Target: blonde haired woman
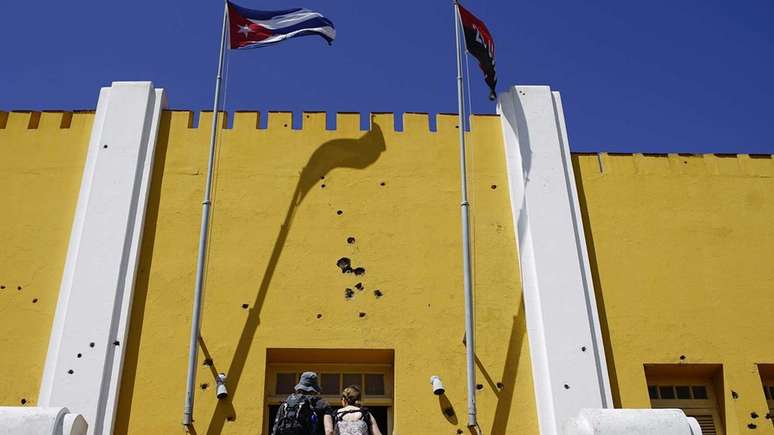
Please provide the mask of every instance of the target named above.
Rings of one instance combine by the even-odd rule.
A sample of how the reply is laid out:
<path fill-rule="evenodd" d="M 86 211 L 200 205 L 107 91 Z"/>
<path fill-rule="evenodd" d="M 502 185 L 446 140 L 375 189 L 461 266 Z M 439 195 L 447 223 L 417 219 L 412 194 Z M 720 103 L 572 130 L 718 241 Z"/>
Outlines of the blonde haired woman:
<path fill-rule="evenodd" d="M 382 435 L 378 426 L 375 420 L 367 409 L 362 407 L 360 402 L 361 394 L 359 387 L 353 385 L 344 389 L 341 400 L 342 408 L 338 409 L 334 414 L 334 433 L 338 435 Z"/>

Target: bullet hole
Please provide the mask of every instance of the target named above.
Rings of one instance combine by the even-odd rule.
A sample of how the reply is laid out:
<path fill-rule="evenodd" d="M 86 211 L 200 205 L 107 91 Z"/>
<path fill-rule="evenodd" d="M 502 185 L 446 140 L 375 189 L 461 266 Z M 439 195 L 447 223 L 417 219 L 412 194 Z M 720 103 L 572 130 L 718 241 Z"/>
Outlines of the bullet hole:
<path fill-rule="evenodd" d="M 754 412 L 751 412 L 750 417 L 751 415 L 751 418 L 755 419 L 759 417 L 759 416 L 756 412 L 752 411 Z"/>
<path fill-rule="evenodd" d="M 476 387 L 477 390 L 482 390 L 484 386 L 481 384 L 477 384 Z"/>
<path fill-rule="evenodd" d="M 77 358 L 81 358 L 82 356 L 81 352 L 80 354 L 79 352 L 76 356 Z"/>
<path fill-rule="evenodd" d="M 231 422 L 235 421 L 235 416 L 231 415 L 227 417 L 227 421 Z"/>
<path fill-rule="evenodd" d="M 680 355 L 679 359 L 681 360 L 685 360 L 686 358 L 686 356 L 684 355 Z"/>
<path fill-rule="evenodd" d="M 454 409 L 450 407 L 446 407 L 443 411 L 445 415 L 449 417 L 453 417 L 455 414 L 455 413 Z"/>
<path fill-rule="evenodd" d="M 361 291 L 365 288 L 361 282 L 357 282 L 354 287 L 358 290 Z"/>
<path fill-rule="evenodd" d="M 386 182 L 382 182 L 384 181 L 380 182 L 380 186 L 386 186 Z"/>
<path fill-rule="evenodd" d="M 202 383 L 200 386 L 200 387 L 202 390 L 206 390 L 207 389 L 209 385 L 206 383 Z"/>
<path fill-rule="evenodd" d="M 582 352 L 585 352 L 587 350 L 586 346 L 582 346 L 581 349 Z"/>
<path fill-rule="evenodd" d="M 5 286 L 5 285 L 0 285 L 0 290 L 7 288 Z"/>
<path fill-rule="evenodd" d="M 37 303 L 38 301 L 37 297 L 36 299 L 35 297 L 32 301 L 33 304 Z"/>
<path fill-rule="evenodd" d="M 374 292 L 373 292 L 376 297 L 379 298 L 383 296 L 383 292 L 381 290 L 377 289 L 375 289 Z"/>
<path fill-rule="evenodd" d="M 738 399 L 739 396 L 736 392 L 732 390 L 731 393 L 733 399 Z"/>
<path fill-rule="evenodd" d="M 365 274 L 365 269 L 362 267 L 358 267 L 354 269 L 353 270 L 354 274 L 358 276 Z"/>
<path fill-rule="evenodd" d="M 213 362 L 211 358 L 205 358 L 203 362 L 203 365 L 206 366 L 212 366 Z"/>
<path fill-rule="evenodd" d="M 352 270 L 351 265 L 351 261 L 348 257 L 343 257 L 338 260 L 336 264 L 342 271 L 342 273 L 351 273 Z"/>
<path fill-rule="evenodd" d="M 499 390 L 502 390 L 504 388 L 504 384 L 502 382 L 498 382 L 497 381 L 496 386 Z"/>
<path fill-rule="evenodd" d="M 282 127 L 286 127 L 289 125 L 286 123 L 282 125 L 284 126 Z"/>
<path fill-rule="evenodd" d="M 17 290 L 20 291 L 22 290 L 22 286 L 17 286 Z"/>
<path fill-rule="evenodd" d="M 497 185 L 493 184 L 489 187 L 493 190 L 495 190 L 497 187 Z"/>
<path fill-rule="evenodd" d="M 320 319 L 324 316 L 322 314 L 318 313 L 316 316 L 317 319 Z"/>
<path fill-rule="evenodd" d="M 343 213 L 343 211 L 341 210 L 337 210 L 336 214 L 338 215 L 342 215 Z"/>
<path fill-rule="evenodd" d="M 348 288 L 346 288 L 345 291 L 345 299 L 349 300 L 350 299 L 354 296 L 354 292 L 352 289 Z"/>
<path fill-rule="evenodd" d="M 105 143 L 103 146 L 103 149 L 107 149 L 108 147 L 107 143 L 106 145 Z"/>
<path fill-rule="evenodd" d="M 323 176 L 320 176 L 321 181 L 322 180 L 326 179 L 325 178 L 324 174 Z"/>
<path fill-rule="evenodd" d="M 756 429 L 757 427 L 757 425 L 753 423 L 750 423 L 746 426 L 750 429 Z"/>
<path fill-rule="evenodd" d="M 66 372 L 69 374 L 73 374 L 74 372 L 74 370 L 70 369 Z"/>
<path fill-rule="evenodd" d="M 120 341 L 117 340 L 113 342 L 114 347 L 115 346 L 119 346 L 120 345 Z"/>
<path fill-rule="evenodd" d="M 249 307 L 249 305 L 245 303 L 244 303 L 240 306 L 244 309 L 248 309 Z"/>
<path fill-rule="evenodd" d="M 321 188 L 325 188 L 327 186 L 324 184 L 325 183 L 321 184 Z"/>
<path fill-rule="evenodd" d="M 457 429 L 456 433 L 459 434 L 463 434 L 463 430 L 461 429 Z"/>
<path fill-rule="evenodd" d="M 350 236 L 350 237 L 347 238 L 347 243 L 350 244 L 354 244 L 356 240 L 355 237 Z"/>
<path fill-rule="evenodd" d="M 364 312 L 359 312 L 358 316 L 361 318 L 362 318 L 366 317 L 366 313 Z"/>
<path fill-rule="evenodd" d="M 90 348 L 94 348 L 95 347 L 95 343 L 94 342 L 90 342 L 89 345 Z"/>
<path fill-rule="evenodd" d="M 25 398 L 22 398 L 20 401 L 21 404 L 24 405 L 28 402 L 27 401 Z"/>
<path fill-rule="evenodd" d="M 571 387 L 567 384 L 565 384 L 563 385 L 564 389 L 569 390 L 570 388 Z"/>

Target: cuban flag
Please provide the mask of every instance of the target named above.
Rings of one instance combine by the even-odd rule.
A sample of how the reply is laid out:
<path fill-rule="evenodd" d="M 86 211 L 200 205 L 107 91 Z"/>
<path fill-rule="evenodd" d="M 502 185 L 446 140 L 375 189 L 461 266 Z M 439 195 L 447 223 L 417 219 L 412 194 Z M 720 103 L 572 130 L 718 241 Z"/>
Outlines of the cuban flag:
<path fill-rule="evenodd" d="M 243 8 L 228 1 L 230 49 L 240 49 L 261 47 L 299 36 L 318 35 L 326 39 L 329 44 L 335 39 L 335 29 L 333 23 L 321 14 L 317 12 L 302 8 L 298 8 L 276 11 L 262 11 Z"/>

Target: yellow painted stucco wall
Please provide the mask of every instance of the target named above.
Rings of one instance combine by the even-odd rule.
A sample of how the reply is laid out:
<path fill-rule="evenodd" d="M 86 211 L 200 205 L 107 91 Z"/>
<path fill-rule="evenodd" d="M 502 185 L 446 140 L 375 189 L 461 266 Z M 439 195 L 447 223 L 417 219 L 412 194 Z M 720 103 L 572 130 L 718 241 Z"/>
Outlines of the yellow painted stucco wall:
<path fill-rule="evenodd" d="M 81 179 L 93 117 L 92 113 L 32 112 L 0 112 L 0 224 L 0 406 L 36 406 L 46 355 L 50 330 L 54 315 Z"/>
<path fill-rule="evenodd" d="M 266 348 L 394 349 L 394 434 L 453 433 L 465 426 L 466 410 L 463 299 L 461 265 L 458 157 L 456 117 L 444 114 L 437 118 L 437 132 L 429 131 L 427 114 L 405 114 L 401 133 L 393 130 L 393 114 L 373 114 L 371 131 L 359 131 L 360 115 L 337 114 L 337 130 L 325 130 L 325 113 L 304 113 L 302 128 L 295 130 L 289 113 L 269 113 L 268 129 L 257 129 L 257 113 L 236 113 L 233 128 L 221 130 L 201 336 L 217 371 L 228 372 L 230 397 L 218 403 L 212 388 L 197 391 L 194 426 L 197 433 L 256 433 L 263 427 Z M 181 433 L 194 274 L 211 114 L 204 113 L 194 129 L 190 112 L 164 112 L 162 118 L 116 423 L 116 434 Z M 477 394 L 481 424 L 487 434 L 521 434 L 538 433 L 533 388 L 499 119 L 492 116 L 475 116 L 470 135 L 476 295 L 478 378 L 483 387 Z M 441 375 L 458 422 L 444 417 L 438 397 L 431 394 L 430 375 Z M 335 263 L 343 256 L 367 270 L 364 276 L 344 275 Z M 197 384 L 214 383 L 210 368 L 202 365 L 204 355 L 200 351 Z M 361 281 L 366 289 L 346 301 L 344 291 Z M 379 299 L 372 292 L 377 288 L 384 293 Z"/>
<path fill-rule="evenodd" d="M 720 405 L 728 434 L 756 433 L 774 434 L 771 422 L 764 418 L 768 411 L 756 364 L 774 362 L 774 193 L 774 162 L 770 156 L 662 155 L 574 155 L 577 182 L 582 198 L 590 256 L 595 259 L 595 282 L 603 303 L 602 310 L 609 339 L 608 357 L 621 406 L 635 408 L 650 407 L 643 364 L 722 364 Z"/>
<path fill-rule="evenodd" d="M 456 118 L 440 114 L 436 132 L 429 131 L 427 114 L 404 114 L 402 131 L 394 131 L 392 114 L 374 114 L 371 131 L 361 131 L 359 115 L 338 114 L 336 130 L 325 130 L 325 113 L 305 113 L 296 127 L 289 113 L 269 113 L 268 129 L 258 129 L 258 113 L 236 113 L 233 127 L 221 130 L 204 310 L 203 340 L 216 370 L 229 373 L 230 399 L 216 402 L 213 389 L 197 390 L 196 433 L 257 433 L 264 425 L 265 373 L 268 348 L 394 349 L 394 434 L 451 433 L 464 428 L 466 414 Z M 756 364 L 774 364 L 774 224 L 774 161 L 768 156 L 610 155 L 573 155 L 616 402 L 626 408 L 649 407 L 644 363 L 719 367 L 720 408 L 728 434 L 756 433 L 773 434 Z M 36 404 L 93 117 L 91 113 L 0 113 L 0 192 L 6 204 L 0 214 L 0 381 L 0 405 Z M 211 115 L 205 112 L 194 129 L 192 113 L 165 111 L 162 117 L 116 422 L 116 434 L 180 433 L 196 253 Z M 536 412 L 499 118 L 476 115 L 469 136 L 474 241 L 480 422 L 486 434 L 538 434 Z M 457 420 L 446 418 L 428 383 L 430 375 L 441 375 Z M 367 270 L 364 276 L 343 275 L 335 263 L 343 256 Z M 201 351 L 197 384 L 214 383 Z M 357 282 L 365 284 L 349 301 L 343 293 Z"/>

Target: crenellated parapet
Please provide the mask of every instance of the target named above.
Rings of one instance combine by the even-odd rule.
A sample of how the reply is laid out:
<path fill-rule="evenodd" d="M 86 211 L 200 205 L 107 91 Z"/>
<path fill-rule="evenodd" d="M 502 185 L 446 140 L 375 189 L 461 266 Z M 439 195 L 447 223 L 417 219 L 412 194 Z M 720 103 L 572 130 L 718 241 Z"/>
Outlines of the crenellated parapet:
<path fill-rule="evenodd" d="M 9 112 L 0 111 L 0 135 L 3 130 L 9 131 L 32 130 L 42 131 L 63 130 L 68 130 L 75 127 L 89 127 L 93 119 L 94 114 L 94 110 L 56 111 L 30 111 L 21 110 Z"/>
<path fill-rule="evenodd" d="M 441 113 L 435 114 L 415 112 L 394 113 L 390 112 L 372 112 L 368 113 L 350 112 L 331 113 L 322 111 L 306 111 L 302 112 L 280 111 L 261 112 L 257 111 L 242 111 L 226 112 L 220 111 L 219 116 L 220 129 L 242 131 L 256 130 L 285 131 L 325 131 L 338 132 L 369 131 L 374 123 L 378 123 L 383 132 L 417 133 L 440 132 L 456 129 L 458 124 L 457 113 Z M 191 129 L 204 129 L 209 132 L 212 119 L 212 111 L 166 110 L 162 116 L 171 116 L 171 122 L 174 127 L 184 126 Z M 471 128 L 474 129 L 478 126 L 497 126 L 497 115 L 476 114 L 471 116 Z"/>
<path fill-rule="evenodd" d="M 574 163 L 584 168 L 586 173 L 595 172 L 604 175 L 643 175 L 647 176 L 670 175 L 693 176 L 735 176 L 774 177 L 774 160 L 770 154 L 721 154 L 711 153 L 701 154 L 679 153 L 620 153 L 603 152 L 599 153 L 573 153 Z"/>

